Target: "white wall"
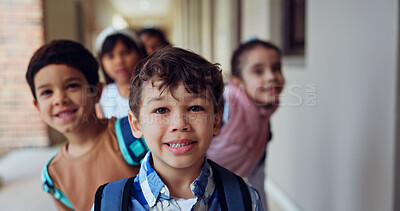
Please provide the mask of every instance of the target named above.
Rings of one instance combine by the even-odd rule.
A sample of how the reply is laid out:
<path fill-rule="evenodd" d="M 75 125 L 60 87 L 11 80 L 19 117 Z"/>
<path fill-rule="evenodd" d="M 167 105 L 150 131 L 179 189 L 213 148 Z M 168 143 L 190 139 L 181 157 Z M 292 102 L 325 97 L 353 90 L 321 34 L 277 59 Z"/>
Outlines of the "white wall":
<path fill-rule="evenodd" d="M 358 211 L 393 210 L 394 161 L 396 102 L 397 68 L 398 16 L 398 0 L 377 1 L 373 0 L 323 0 L 307 1 L 307 43 L 305 65 L 304 69 L 285 65 L 283 70 L 288 83 L 282 101 L 283 105 L 273 117 L 272 122 L 274 137 L 268 149 L 268 176 L 280 186 L 296 204 L 304 210 L 311 211 L 347 210 Z M 317 106 L 306 105 L 307 102 L 311 104 L 316 90 Z M 301 105 L 293 105 L 299 102 L 299 95 L 303 101 Z"/>
<path fill-rule="evenodd" d="M 230 61 L 232 52 L 236 49 L 238 44 L 239 38 L 238 30 L 237 13 L 238 10 L 237 5 L 237 0 L 216 0 L 218 1 L 213 1 L 214 5 L 214 12 L 213 16 L 214 20 L 213 31 L 213 38 L 214 42 L 213 49 L 213 58 L 212 62 L 220 63 L 222 68 L 225 79 L 229 73 L 230 67 Z"/>
<path fill-rule="evenodd" d="M 241 9 L 242 13 L 241 24 L 242 29 L 241 36 L 242 40 L 246 40 L 253 37 L 257 37 L 260 39 L 265 39 L 269 40 L 271 38 L 270 25 L 270 15 L 269 11 L 270 11 L 271 0 L 241 0 L 242 2 Z"/>

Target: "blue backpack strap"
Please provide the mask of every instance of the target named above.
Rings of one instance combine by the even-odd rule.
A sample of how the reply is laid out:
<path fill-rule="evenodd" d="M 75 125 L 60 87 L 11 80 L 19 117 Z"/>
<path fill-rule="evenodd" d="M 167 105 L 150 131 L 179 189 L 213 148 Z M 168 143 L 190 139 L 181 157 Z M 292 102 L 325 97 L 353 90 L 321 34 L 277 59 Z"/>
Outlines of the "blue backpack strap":
<path fill-rule="evenodd" d="M 52 195 L 53 195 L 54 198 L 58 200 L 63 204 L 69 208 L 73 210 L 74 210 L 74 208 L 64 193 L 60 190 L 56 188 L 55 187 L 53 182 L 48 172 L 48 166 L 55 156 L 53 156 L 48 162 L 42 170 L 41 177 L 43 184 L 43 190 L 48 193 Z"/>
<path fill-rule="evenodd" d="M 238 176 L 226 169 L 212 161 L 208 159 L 208 163 L 209 163 L 213 171 L 213 175 L 218 193 L 218 199 L 220 203 L 221 210 L 241 210 L 250 211 L 252 210 L 252 206 L 250 194 L 246 184 L 241 177 Z"/>
<path fill-rule="evenodd" d="M 96 192 L 95 196 L 94 211 L 107 210 L 117 210 L 128 211 L 130 197 L 129 193 L 135 177 L 131 177 L 105 184 L 99 187 Z"/>
<path fill-rule="evenodd" d="M 149 149 L 148 148 L 143 138 L 138 139 L 133 136 L 129 123 L 128 117 L 123 117 L 125 118 L 118 119 L 116 120 L 115 125 L 115 129 L 118 142 L 121 152 L 126 162 L 130 165 L 132 165 L 139 166 L 146 154 Z"/>

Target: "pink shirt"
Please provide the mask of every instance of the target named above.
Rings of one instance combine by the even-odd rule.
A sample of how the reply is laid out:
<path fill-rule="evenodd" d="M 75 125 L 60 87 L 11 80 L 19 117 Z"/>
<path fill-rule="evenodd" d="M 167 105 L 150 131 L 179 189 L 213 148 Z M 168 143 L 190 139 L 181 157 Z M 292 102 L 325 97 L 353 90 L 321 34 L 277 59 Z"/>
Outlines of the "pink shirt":
<path fill-rule="evenodd" d="M 224 92 L 225 108 L 230 108 L 224 111 L 224 116 L 228 111 L 228 118 L 222 127 L 219 135 L 214 137 L 207 152 L 207 158 L 211 159 L 226 168 L 243 177 L 247 177 L 258 163 L 262 157 L 265 151 L 269 135 L 269 120 L 272 113 L 276 110 L 277 106 L 270 107 L 268 108 L 255 105 L 252 99 L 250 99 L 244 90 L 228 82 Z"/>

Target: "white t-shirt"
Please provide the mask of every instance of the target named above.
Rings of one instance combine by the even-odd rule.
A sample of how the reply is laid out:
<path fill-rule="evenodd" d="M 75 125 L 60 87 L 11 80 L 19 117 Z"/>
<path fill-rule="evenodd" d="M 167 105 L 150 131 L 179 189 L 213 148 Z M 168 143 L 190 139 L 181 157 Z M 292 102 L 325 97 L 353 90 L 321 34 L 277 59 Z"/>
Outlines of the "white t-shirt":
<path fill-rule="evenodd" d="M 129 106 L 129 99 L 122 96 L 119 92 L 116 83 L 111 83 L 105 87 L 103 91 L 99 102 L 104 115 L 107 118 L 115 117 L 119 118 L 123 117 L 128 116 Z"/>
<path fill-rule="evenodd" d="M 197 198 L 184 199 L 182 198 L 174 198 L 174 200 L 175 200 L 182 211 L 190 211 L 195 204 L 197 200 Z"/>

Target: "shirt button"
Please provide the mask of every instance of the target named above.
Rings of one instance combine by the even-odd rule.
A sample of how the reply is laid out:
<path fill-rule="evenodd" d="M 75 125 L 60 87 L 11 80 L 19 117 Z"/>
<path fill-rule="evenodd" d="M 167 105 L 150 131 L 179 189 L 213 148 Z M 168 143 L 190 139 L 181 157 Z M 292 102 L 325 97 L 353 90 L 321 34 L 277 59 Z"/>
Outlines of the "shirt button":
<path fill-rule="evenodd" d="M 160 191 L 160 193 L 165 194 L 166 191 L 164 187 L 162 187 Z"/>
<path fill-rule="evenodd" d="M 169 201 L 166 200 L 162 202 L 163 206 L 168 207 L 170 205 Z"/>

